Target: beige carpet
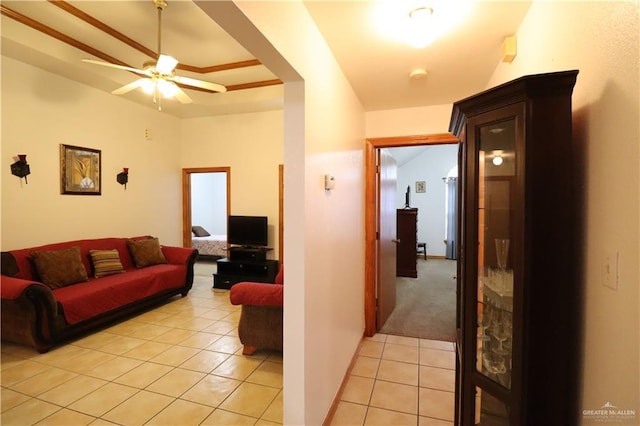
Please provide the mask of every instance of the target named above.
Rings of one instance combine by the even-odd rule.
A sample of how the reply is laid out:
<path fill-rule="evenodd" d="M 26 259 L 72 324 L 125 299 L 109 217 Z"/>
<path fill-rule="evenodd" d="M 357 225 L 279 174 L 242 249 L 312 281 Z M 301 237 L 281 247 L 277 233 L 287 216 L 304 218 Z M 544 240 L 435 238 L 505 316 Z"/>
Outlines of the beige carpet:
<path fill-rule="evenodd" d="M 396 281 L 397 295 L 396 307 L 385 324 L 380 330 L 380 333 L 445 341 L 455 341 L 456 299 L 456 282 L 453 278 L 456 274 L 456 261 L 441 259 L 418 259 L 417 265 L 418 271 L 418 278 L 397 277 Z"/>

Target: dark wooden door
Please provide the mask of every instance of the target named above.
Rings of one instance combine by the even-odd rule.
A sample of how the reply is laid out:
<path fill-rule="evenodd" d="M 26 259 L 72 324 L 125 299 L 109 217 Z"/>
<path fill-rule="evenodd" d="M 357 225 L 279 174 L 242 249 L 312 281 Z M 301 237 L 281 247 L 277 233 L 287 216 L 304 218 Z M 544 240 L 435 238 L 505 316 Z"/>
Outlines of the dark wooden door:
<path fill-rule="evenodd" d="M 378 255 L 377 285 L 376 289 L 377 301 L 376 330 L 380 330 L 395 308 L 396 302 L 396 195 L 397 166 L 395 159 L 385 151 L 378 149 L 377 152 L 379 169 L 378 180 L 378 228 L 379 232 L 378 247 Z"/>

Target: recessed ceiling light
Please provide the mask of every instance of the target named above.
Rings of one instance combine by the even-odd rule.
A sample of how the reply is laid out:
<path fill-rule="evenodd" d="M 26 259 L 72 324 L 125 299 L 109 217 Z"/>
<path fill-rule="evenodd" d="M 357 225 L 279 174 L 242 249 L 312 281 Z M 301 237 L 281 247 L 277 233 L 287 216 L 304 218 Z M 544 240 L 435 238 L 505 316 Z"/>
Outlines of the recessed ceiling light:
<path fill-rule="evenodd" d="M 493 128 L 489 130 L 491 131 L 490 132 L 494 134 L 498 134 L 504 131 L 506 129 L 502 128 Z"/>

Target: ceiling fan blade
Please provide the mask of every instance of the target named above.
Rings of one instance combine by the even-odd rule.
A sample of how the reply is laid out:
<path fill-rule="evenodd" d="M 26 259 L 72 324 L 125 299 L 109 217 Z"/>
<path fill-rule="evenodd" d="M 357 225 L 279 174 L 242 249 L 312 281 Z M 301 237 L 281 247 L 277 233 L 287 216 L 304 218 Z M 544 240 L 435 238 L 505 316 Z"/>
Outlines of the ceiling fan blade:
<path fill-rule="evenodd" d="M 170 56 L 161 54 L 159 58 L 155 68 L 158 73 L 167 75 L 171 73 L 179 62 L 176 59 Z"/>
<path fill-rule="evenodd" d="M 115 90 L 111 92 L 112 94 L 121 95 L 136 89 L 140 87 L 146 79 L 142 78 L 134 81 Z"/>
<path fill-rule="evenodd" d="M 126 66 L 119 65 L 106 62 L 99 61 L 90 59 L 82 59 L 83 62 L 105 66 L 129 71 L 142 75 L 149 76 L 151 75 L 148 71 Z"/>
<path fill-rule="evenodd" d="M 200 80 L 193 79 L 188 77 L 175 76 L 171 79 L 177 83 L 189 86 L 201 88 L 217 92 L 222 92 L 222 93 L 227 91 L 226 87 L 222 85 Z"/>
<path fill-rule="evenodd" d="M 192 103 L 193 101 L 192 100 L 183 90 L 176 86 L 176 91 L 174 95 L 174 96 L 180 103 L 185 104 Z"/>

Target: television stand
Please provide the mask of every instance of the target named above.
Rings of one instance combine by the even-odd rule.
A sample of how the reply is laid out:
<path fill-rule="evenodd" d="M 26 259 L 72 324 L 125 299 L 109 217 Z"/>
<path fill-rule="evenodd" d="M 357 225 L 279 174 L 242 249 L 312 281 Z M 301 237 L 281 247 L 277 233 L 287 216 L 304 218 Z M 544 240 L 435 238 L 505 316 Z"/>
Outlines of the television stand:
<path fill-rule="evenodd" d="M 229 248 L 229 258 L 233 261 L 257 261 L 262 262 L 266 260 L 267 252 L 273 249 L 269 247 L 241 246 L 233 246 Z"/>
<path fill-rule="evenodd" d="M 231 258 L 222 258 L 217 261 L 217 272 L 214 276 L 214 283 L 213 287 L 217 289 L 230 289 L 235 283 L 246 281 L 252 282 L 273 283 L 278 272 L 278 261 L 265 259 L 260 261 L 249 259 L 240 260 Z M 266 252 L 263 249 L 258 252 Z"/>

